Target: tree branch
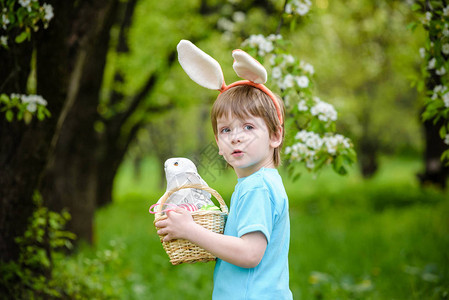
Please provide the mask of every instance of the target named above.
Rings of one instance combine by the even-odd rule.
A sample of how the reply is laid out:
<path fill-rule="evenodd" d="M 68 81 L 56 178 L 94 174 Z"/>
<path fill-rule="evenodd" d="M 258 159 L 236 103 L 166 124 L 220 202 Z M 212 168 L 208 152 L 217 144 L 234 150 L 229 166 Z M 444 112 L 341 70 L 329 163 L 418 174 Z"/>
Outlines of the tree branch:
<path fill-rule="evenodd" d="M 277 27 L 276 32 L 276 34 L 280 34 L 280 31 L 283 25 L 284 20 L 283 15 L 285 13 L 287 4 L 288 2 L 288 0 L 285 0 L 284 4 L 283 9 L 280 14 L 280 20 Z"/>

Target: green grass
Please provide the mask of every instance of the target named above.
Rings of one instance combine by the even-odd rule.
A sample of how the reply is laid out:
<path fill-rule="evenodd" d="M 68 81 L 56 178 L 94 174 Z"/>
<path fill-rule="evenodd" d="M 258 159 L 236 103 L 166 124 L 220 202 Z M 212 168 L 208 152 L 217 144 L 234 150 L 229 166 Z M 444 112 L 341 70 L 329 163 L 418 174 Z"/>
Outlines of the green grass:
<path fill-rule="evenodd" d="M 298 181 L 292 182 L 281 169 L 290 202 L 291 234 L 290 257 L 290 286 L 295 299 L 449 299 L 449 195 L 430 189 L 420 189 L 414 176 L 420 167 L 420 162 L 410 159 L 386 159 L 382 161 L 382 167 L 374 178 L 364 181 L 355 169 L 349 176 L 340 177 L 329 170 L 315 176 L 305 173 Z M 143 163 L 139 181 L 134 178 L 132 164 L 126 163 L 122 166 L 116 180 L 114 192 L 114 203 L 98 212 L 96 216 L 96 250 L 119 249 L 120 264 L 113 270 L 123 283 L 118 299 L 210 299 L 212 290 L 213 263 L 171 266 L 153 227 L 153 216 L 148 213 L 148 209 L 162 194 L 159 166 L 154 160 L 150 159 Z M 230 170 L 208 174 L 200 170 L 209 185 L 217 190 L 228 201 L 236 181 L 235 174 Z M 85 246 L 82 252 L 93 251 Z"/>

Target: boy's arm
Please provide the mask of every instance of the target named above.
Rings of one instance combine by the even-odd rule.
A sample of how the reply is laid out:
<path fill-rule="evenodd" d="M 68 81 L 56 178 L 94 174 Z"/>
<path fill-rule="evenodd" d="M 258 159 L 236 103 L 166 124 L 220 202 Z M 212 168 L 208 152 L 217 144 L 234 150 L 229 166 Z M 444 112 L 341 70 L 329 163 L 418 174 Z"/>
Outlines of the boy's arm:
<path fill-rule="evenodd" d="M 254 232 L 243 235 L 241 238 L 219 234 L 213 232 L 195 223 L 192 218 L 189 212 L 183 209 L 177 208 L 176 211 L 168 213 L 168 218 L 155 224 L 159 229 L 157 234 L 166 235 L 163 241 L 168 241 L 181 238 L 188 240 L 223 260 L 229 263 L 245 268 L 254 268 L 259 264 L 266 250 L 267 242 L 265 235 L 259 231 Z"/>

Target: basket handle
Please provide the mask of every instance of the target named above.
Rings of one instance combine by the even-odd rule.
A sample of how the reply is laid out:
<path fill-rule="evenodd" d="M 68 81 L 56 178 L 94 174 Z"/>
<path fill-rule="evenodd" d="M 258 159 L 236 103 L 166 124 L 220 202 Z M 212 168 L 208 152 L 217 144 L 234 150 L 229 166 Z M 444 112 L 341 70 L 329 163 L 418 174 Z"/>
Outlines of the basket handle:
<path fill-rule="evenodd" d="M 160 204 L 157 212 L 156 217 L 161 214 L 162 207 L 163 205 L 172 194 L 182 189 L 191 188 L 200 189 L 208 192 L 216 198 L 220 205 L 221 211 L 227 214 L 228 214 L 228 208 L 226 204 L 221 196 L 217 191 L 213 189 L 208 186 L 199 184 L 187 184 L 175 188 L 165 193 L 160 200 Z"/>

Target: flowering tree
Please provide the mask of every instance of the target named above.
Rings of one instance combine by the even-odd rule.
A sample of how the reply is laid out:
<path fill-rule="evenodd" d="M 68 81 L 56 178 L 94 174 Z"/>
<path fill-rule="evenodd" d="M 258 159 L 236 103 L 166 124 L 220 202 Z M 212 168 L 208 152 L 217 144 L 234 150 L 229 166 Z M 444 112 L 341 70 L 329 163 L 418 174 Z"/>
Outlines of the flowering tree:
<path fill-rule="evenodd" d="M 310 64 L 291 55 L 289 50 L 290 42 L 279 33 L 283 25 L 289 24 L 292 29 L 296 27 L 297 23 L 302 22 L 311 9 L 312 2 L 308 0 L 287 0 L 284 4 L 276 33 L 265 36 L 261 34 L 253 35 L 243 41 L 242 48 L 255 57 L 262 63 L 268 64 L 267 68 L 271 70 L 271 81 L 275 86 L 274 90 L 283 98 L 286 108 L 286 128 L 294 138 L 286 138 L 285 158 L 291 163 L 290 173 L 295 177 L 299 174 L 294 166 L 301 165 L 310 171 L 316 172 L 326 165 L 331 165 L 338 174 L 346 174 L 349 166 L 355 162 L 356 156 L 352 143 L 348 138 L 336 133 L 336 127 L 337 113 L 334 107 L 330 104 L 313 95 L 313 83 L 314 67 Z M 225 36 L 229 38 L 240 29 L 237 25 L 244 22 L 244 13 L 237 12 L 233 14 L 234 22 L 221 20 L 218 26 L 225 30 Z"/>
<path fill-rule="evenodd" d="M 424 110 L 422 117 L 425 129 L 426 137 L 426 166 L 425 173 L 420 175 L 422 183 L 429 181 L 446 188 L 446 180 L 449 175 L 449 78 L 448 72 L 449 68 L 449 5 L 444 1 L 416 1 L 412 8 L 417 11 L 420 17 L 420 21 L 410 25 L 413 29 L 420 24 L 424 29 L 426 33 L 426 42 L 424 47 L 420 48 L 420 55 L 424 62 L 421 69 L 421 79 L 417 81 L 417 85 L 418 91 L 422 92 L 426 91 Z"/>
<path fill-rule="evenodd" d="M 42 5 L 36 0 L 0 0 L 0 12 L 1 16 L 0 21 L 0 48 L 8 49 L 15 46 L 12 44 L 20 44 L 27 40 L 30 41 L 32 32 L 37 32 L 42 25 L 46 29 L 54 15 L 53 8 L 50 4 L 44 3 Z M 13 93 L 9 95 L 1 92 L 0 97 L 0 112 L 4 112 L 7 120 L 11 122 L 15 115 L 18 120 L 24 120 L 28 125 L 35 114 L 40 121 L 51 115 L 46 107 L 48 102 L 39 95 L 29 95 Z"/>
<path fill-rule="evenodd" d="M 56 142 L 61 137 L 60 133 L 67 116 L 74 114 L 73 108 L 79 94 L 79 88 L 87 81 L 91 89 L 89 94 L 95 95 L 95 84 L 102 81 L 100 76 L 88 77 L 89 71 L 103 62 L 95 56 L 96 64 L 90 62 L 84 58 L 93 58 L 92 53 L 100 47 L 92 48 L 92 41 L 97 41 L 113 2 L 105 0 L 86 1 L 28 0 L 0 0 L 0 141 L 0 262 L 18 259 L 18 251 L 15 237 L 23 235 L 35 207 L 32 197 L 36 189 L 42 191 L 42 178 L 53 156 Z M 90 124 L 83 119 L 83 123 L 91 130 Z M 86 116 L 90 113 L 85 110 L 79 115 Z M 81 94 L 82 99 L 90 99 Z"/>
<path fill-rule="evenodd" d="M 444 3 L 447 1 L 417 1 L 413 7 L 414 10 L 422 13 L 420 22 L 427 33 L 428 38 L 424 47 L 420 49 L 420 55 L 424 60 L 422 71 L 422 80 L 418 82 L 417 86 L 420 92 L 427 86 L 425 109 L 422 116 L 424 121 L 430 120 L 440 124 L 439 133 L 445 144 L 449 145 L 449 65 L 449 4 Z M 449 148 L 442 154 L 441 159 L 449 164 Z M 417 26 L 417 22 L 411 26 Z"/>

